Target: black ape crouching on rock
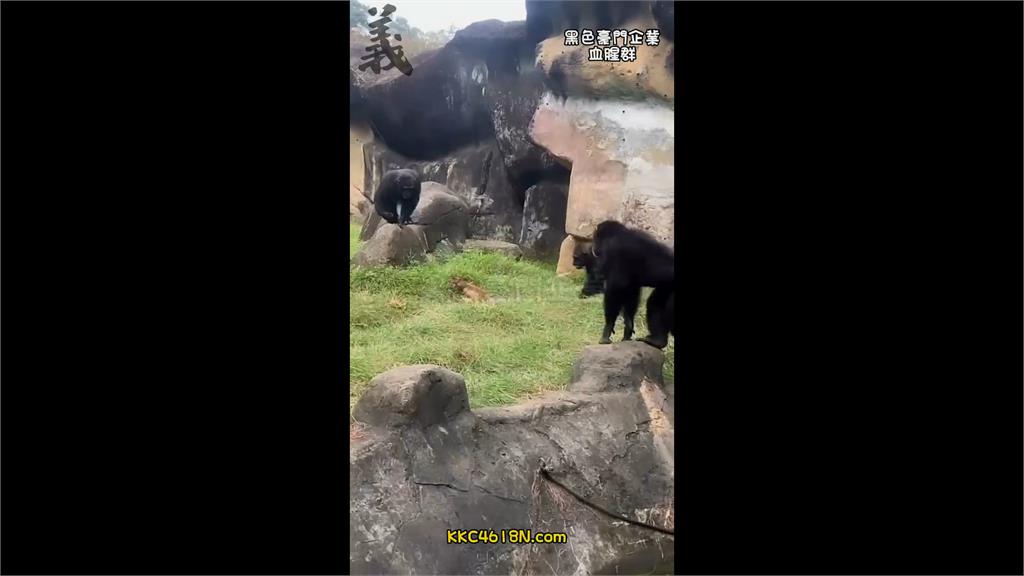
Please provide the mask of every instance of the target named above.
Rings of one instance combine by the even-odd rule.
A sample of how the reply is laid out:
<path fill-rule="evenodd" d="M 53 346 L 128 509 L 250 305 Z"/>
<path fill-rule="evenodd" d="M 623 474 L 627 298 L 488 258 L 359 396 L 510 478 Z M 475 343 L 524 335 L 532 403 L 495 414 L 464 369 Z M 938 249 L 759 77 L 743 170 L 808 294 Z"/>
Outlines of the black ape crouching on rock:
<path fill-rule="evenodd" d="M 634 320 L 643 286 L 655 288 L 647 300 L 647 322 L 650 335 L 639 340 L 660 349 L 667 346 L 669 333 L 674 335 L 673 317 L 674 311 L 674 255 L 672 250 L 644 232 L 628 228 L 619 222 L 609 220 L 601 223 L 597 226 L 593 236 L 597 272 L 604 277 L 604 300 L 605 324 L 600 343 L 610 343 L 616 318 L 622 310 L 624 321 L 623 341 L 633 338 Z"/>
<path fill-rule="evenodd" d="M 389 171 L 384 174 L 374 197 L 374 207 L 377 213 L 388 223 L 396 224 L 400 227 L 412 223 L 411 217 L 419 202 L 421 191 L 421 179 L 415 171 L 410 169 L 398 169 Z"/>

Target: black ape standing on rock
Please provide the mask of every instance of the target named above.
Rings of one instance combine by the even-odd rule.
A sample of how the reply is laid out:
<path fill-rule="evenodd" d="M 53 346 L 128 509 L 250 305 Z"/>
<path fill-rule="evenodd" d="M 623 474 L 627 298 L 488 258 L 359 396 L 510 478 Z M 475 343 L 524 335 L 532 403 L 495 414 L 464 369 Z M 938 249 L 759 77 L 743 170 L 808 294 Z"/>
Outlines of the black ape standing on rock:
<path fill-rule="evenodd" d="M 647 300 L 647 321 L 650 335 L 639 340 L 660 349 L 667 346 L 669 333 L 674 334 L 673 318 L 674 308 L 674 255 L 670 249 L 642 231 L 631 229 L 618 222 L 609 220 L 601 223 L 597 226 L 593 236 L 593 246 L 597 261 L 597 270 L 605 278 L 605 294 L 604 298 L 605 324 L 600 343 L 610 343 L 616 319 L 621 309 L 624 319 L 624 340 L 630 340 L 633 334 L 634 319 L 639 303 L 641 289 L 646 286 L 655 288 Z"/>
<path fill-rule="evenodd" d="M 410 169 L 398 169 L 389 171 L 384 174 L 374 197 L 374 207 L 378 214 L 389 223 L 396 224 L 400 227 L 411 223 L 411 216 L 418 204 L 421 192 L 421 179 L 415 171 Z"/>

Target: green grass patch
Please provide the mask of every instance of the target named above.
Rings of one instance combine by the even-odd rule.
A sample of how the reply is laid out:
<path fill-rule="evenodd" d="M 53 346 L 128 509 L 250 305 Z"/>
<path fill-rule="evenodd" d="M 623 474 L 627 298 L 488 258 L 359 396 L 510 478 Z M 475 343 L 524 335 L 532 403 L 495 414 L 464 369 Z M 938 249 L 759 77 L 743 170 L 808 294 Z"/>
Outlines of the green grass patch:
<path fill-rule="evenodd" d="M 565 389 L 570 380 L 572 364 L 584 346 L 597 343 L 603 324 L 602 297 L 577 298 L 583 281 L 582 273 L 565 279 L 556 276 L 554 262 L 518 261 L 497 254 L 464 252 L 447 259 L 403 268 L 350 268 L 350 409 L 374 376 L 400 365 L 427 363 L 441 365 L 465 376 L 472 407 L 511 404 L 545 391 Z M 492 300 L 485 303 L 465 302 L 450 286 L 451 277 L 462 276 L 488 291 Z M 666 351 L 666 377 L 674 375 L 674 340 Z M 350 257 L 358 248 L 359 224 L 351 223 L 350 227 Z M 636 320 L 638 337 L 646 333 L 644 314 L 645 306 L 642 302 Z M 621 319 L 614 338 L 621 338 Z"/>

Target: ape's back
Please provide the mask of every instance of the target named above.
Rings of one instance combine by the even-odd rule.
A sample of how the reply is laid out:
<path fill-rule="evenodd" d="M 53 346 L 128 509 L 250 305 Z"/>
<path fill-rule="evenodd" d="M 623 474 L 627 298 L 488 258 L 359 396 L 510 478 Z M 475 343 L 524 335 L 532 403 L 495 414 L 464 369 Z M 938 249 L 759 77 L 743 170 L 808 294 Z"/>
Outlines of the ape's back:
<path fill-rule="evenodd" d="M 651 287 L 672 285 L 674 281 L 674 254 L 672 250 L 645 232 L 629 228 L 615 221 L 606 221 L 598 225 L 594 235 L 595 249 L 598 259 L 600 271 L 604 277 L 615 282 L 625 282 L 627 277 L 631 283 L 637 283 Z"/>

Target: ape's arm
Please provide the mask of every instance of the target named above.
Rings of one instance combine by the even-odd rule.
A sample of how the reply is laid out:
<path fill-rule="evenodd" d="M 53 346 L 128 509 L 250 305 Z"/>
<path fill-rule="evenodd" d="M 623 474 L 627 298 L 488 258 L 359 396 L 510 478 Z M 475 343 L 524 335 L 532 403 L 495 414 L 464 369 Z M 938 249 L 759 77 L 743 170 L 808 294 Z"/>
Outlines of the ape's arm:
<path fill-rule="evenodd" d="M 610 269 L 614 263 L 621 260 L 613 253 L 617 252 L 616 247 L 612 242 L 605 242 L 599 248 L 595 246 L 593 264 L 595 271 L 602 277 L 607 279 L 610 275 Z"/>
<path fill-rule="evenodd" d="M 374 205 L 377 212 L 386 222 L 394 224 L 398 222 L 398 214 L 396 214 L 394 206 L 387 206 L 385 203 Z"/>
<path fill-rule="evenodd" d="M 400 207 L 400 212 L 399 223 L 404 224 L 408 224 L 412 222 L 411 217 L 417 206 L 419 200 L 418 195 L 410 200 L 402 200 Z"/>

